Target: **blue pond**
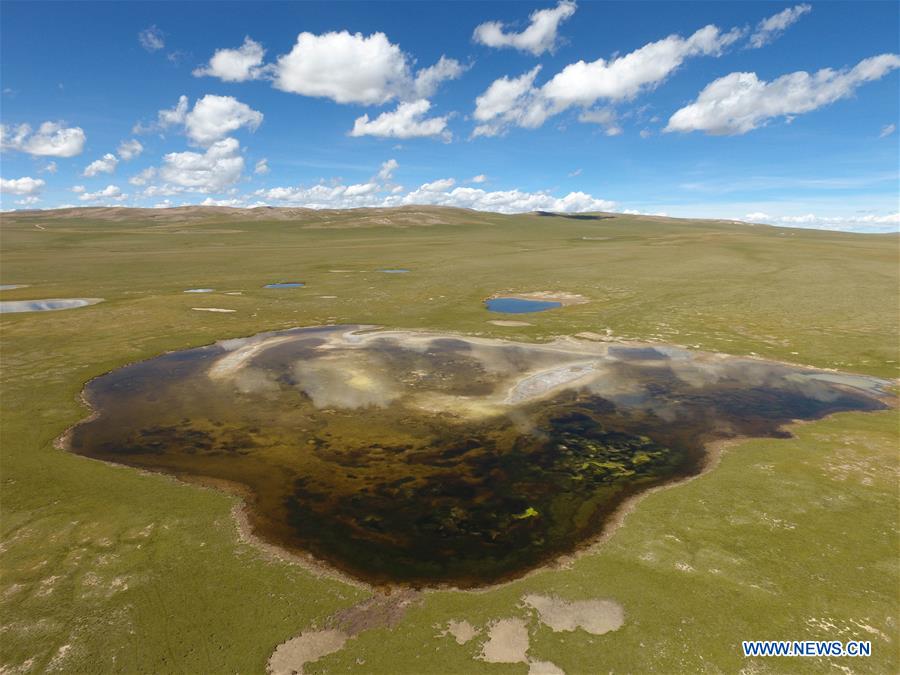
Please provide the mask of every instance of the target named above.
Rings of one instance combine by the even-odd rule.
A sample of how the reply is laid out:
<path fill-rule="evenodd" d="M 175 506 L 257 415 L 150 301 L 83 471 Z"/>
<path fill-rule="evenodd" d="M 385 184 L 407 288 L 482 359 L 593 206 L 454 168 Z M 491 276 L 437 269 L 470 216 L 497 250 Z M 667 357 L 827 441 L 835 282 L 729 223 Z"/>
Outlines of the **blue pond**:
<path fill-rule="evenodd" d="M 562 306 L 561 302 L 554 301 L 532 300 L 517 298 L 499 297 L 485 300 L 486 308 L 490 311 L 494 312 L 516 314 L 537 312 L 557 308 Z"/>
<path fill-rule="evenodd" d="M 290 288 L 303 287 L 306 285 L 301 282 L 278 282 L 265 285 L 264 288 L 272 289 L 283 288 Z"/>

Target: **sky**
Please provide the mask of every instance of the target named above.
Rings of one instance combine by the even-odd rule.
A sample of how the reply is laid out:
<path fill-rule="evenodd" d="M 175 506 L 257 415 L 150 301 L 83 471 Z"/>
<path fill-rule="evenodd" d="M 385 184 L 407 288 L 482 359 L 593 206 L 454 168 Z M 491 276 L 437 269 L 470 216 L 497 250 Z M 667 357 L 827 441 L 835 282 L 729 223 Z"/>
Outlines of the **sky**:
<path fill-rule="evenodd" d="M 900 227 L 900 28 L 900 2 L 561 2 L 293 2 L 0 2 L 0 177 L 0 206 L 3 210 L 105 205 L 159 207 L 193 204 L 335 208 L 436 204 L 510 213 L 533 211 L 610 211 L 743 220 L 789 226 L 874 232 L 895 231 Z"/>

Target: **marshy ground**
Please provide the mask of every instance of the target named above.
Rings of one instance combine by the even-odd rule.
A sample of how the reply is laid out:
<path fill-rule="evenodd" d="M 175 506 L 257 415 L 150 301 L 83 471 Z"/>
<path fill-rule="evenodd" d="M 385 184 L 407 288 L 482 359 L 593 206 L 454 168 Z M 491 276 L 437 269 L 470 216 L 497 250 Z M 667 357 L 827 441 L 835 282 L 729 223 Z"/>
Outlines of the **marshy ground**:
<path fill-rule="evenodd" d="M 896 621 L 898 526 L 897 410 L 840 413 L 802 425 L 787 425 L 791 438 L 762 437 L 730 445 L 714 470 L 671 488 L 647 492 L 608 539 L 583 554 L 479 591 L 433 590 L 388 602 L 388 623 L 363 620 L 382 595 L 267 554 L 257 543 L 242 538 L 231 514 L 237 498 L 149 472 L 91 460 L 53 447 L 54 439 L 90 414 L 79 399 L 86 382 L 124 366 L 238 337 L 302 326 L 353 324 L 540 343 L 579 333 L 600 346 L 628 340 L 892 379 L 897 377 L 898 242 L 896 235 L 860 235 L 611 215 L 596 220 L 530 215 L 510 217 L 441 209 L 358 212 L 87 209 L 0 216 L 2 281 L 24 286 L 3 291 L 3 302 L 51 298 L 106 298 L 102 303 L 65 311 L 2 315 L 2 536 L 0 598 L 4 620 L 0 654 L 7 671 L 260 672 L 296 638 L 334 629 L 337 633 L 300 642 L 304 672 L 519 672 L 552 666 L 566 672 L 621 671 L 780 670 L 780 664 L 742 658 L 741 639 L 871 639 L 874 653 L 870 659 L 812 659 L 790 664 L 797 672 L 849 667 L 856 672 L 896 672 L 900 663 Z M 590 301 L 536 313 L 513 325 L 483 308 L 484 297 L 544 291 L 577 293 Z M 262 289 L 266 283 L 301 278 L 306 287 L 279 291 Z M 193 311 L 199 297 L 182 291 L 198 287 L 219 289 L 202 297 L 207 311 Z M 386 265 L 414 270 L 406 275 L 378 273 Z"/>

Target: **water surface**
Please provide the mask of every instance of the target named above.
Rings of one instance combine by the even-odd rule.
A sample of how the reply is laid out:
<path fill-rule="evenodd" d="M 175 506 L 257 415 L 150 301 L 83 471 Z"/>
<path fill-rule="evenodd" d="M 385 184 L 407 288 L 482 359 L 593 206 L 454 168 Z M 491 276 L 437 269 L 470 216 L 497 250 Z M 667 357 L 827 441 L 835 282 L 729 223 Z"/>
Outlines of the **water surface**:
<path fill-rule="evenodd" d="M 72 430 L 71 450 L 91 457 L 176 474 L 191 480 L 215 479 L 243 486 L 249 496 L 251 524 L 259 535 L 288 549 L 308 552 L 350 574 L 373 583 L 482 585 L 515 576 L 573 549 L 600 533 L 617 506 L 629 495 L 701 470 L 707 443 L 737 436 L 785 436 L 780 425 L 795 419 L 814 419 L 838 410 L 880 410 L 883 382 L 867 377 L 829 373 L 656 345 L 598 344 L 571 340 L 541 345 L 444 335 L 337 326 L 280 331 L 164 355 L 114 371 L 90 382 L 84 394 L 98 415 Z"/>
<path fill-rule="evenodd" d="M 300 282 L 278 282 L 265 285 L 264 288 L 271 289 L 287 288 L 291 288 L 304 287 L 306 283 Z"/>
<path fill-rule="evenodd" d="M 508 297 L 498 297 L 485 300 L 485 304 L 488 311 L 513 314 L 539 312 L 562 307 L 562 303 L 557 301 L 536 300 Z"/>
<path fill-rule="evenodd" d="M 78 298 L 74 299 L 51 299 L 8 301 L 0 301 L 0 313 L 15 313 L 45 311 L 54 311 L 77 308 L 95 304 L 101 302 L 102 298 Z"/>

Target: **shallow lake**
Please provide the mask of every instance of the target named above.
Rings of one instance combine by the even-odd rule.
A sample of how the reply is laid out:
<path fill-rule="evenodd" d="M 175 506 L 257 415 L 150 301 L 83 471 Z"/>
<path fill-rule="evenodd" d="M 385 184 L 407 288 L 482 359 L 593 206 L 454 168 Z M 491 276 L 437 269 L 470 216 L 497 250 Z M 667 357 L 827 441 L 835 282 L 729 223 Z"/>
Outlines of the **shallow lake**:
<path fill-rule="evenodd" d="M 306 283 L 300 282 L 278 282 L 274 283 L 267 284 L 263 287 L 269 289 L 291 288 L 304 287 Z"/>
<path fill-rule="evenodd" d="M 493 312 L 514 314 L 538 312 L 562 307 L 562 303 L 557 301 L 536 300 L 508 297 L 498 297 L 485 300 L 485 305 L 488 310 Z"/>
<path fill-rule="evenodd" d="M 445 335 L 334 326 L 273 332 L 164 355 L 119 369 L 89 382 L 84 395 L 98 415 L 72 429 L 69 448 L 81 455 L 174 474 L 186 479 L 237 485 L 247 495 L 251 525 L 258 535 L 289 550 L 308 552 L 349 574 L 373 583 L 478 586 L 510 578 L 574 550 L 600 533 L 617 507 L 630 495 L 700 471 L 710 442 L 739 436 L 782 437 L 781 425 L 795 419 L 814 419 L 835 411 L 883 409 L 884 381 L 846 374 L 836 381 L 835 374 L 758 360 L 727 357 L 666 346 L 566 341 L 532 344 Z"/>
<path fill-rule="evenodd" d="M 47 311 L 54 311 L 77 308 L 95 304 L 103 300 L 99 298 L 78 298 L 76 299 L 53 299 L 31 300 L 9 301 L 0 301 L 0 313 L 14 313 Z"/>

